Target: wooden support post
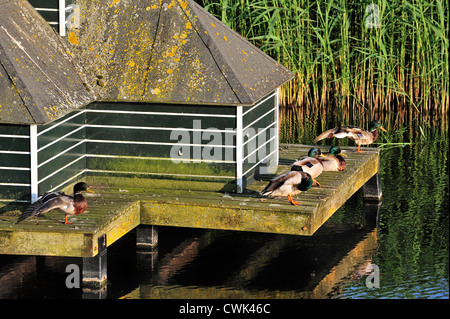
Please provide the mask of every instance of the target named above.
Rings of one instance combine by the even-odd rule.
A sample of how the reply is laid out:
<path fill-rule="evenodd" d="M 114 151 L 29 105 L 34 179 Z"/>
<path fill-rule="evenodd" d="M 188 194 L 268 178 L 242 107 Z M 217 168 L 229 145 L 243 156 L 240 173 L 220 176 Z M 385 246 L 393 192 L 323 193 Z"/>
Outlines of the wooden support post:
<path fill-rule="evenodd" d="M 106 283 L 107 277 L 107 250 L 106 233 L 98 238 L 98 254 L 93 257 L 83 257 L 83 279 L 83 287 L 95 289 L 99 289 Z"/>
<path fill-rule="evenodd" d="M 363 204 L 363 210 L 361 224 L 363 228 L 368 229 L 372 229 L 379 226 L 378 225 L 379 219 L 382 203 L 381 201 L 376 202 L 374 201 L 364 201 Z"/>
<path fill-rule="evenodd" d="M 378 168 L 378 172 L 370 179 L 363 185 L 364 200 L 373 201 L 377 202 L 381 200 L 382 196 L 381 180 L 380 175 L 379 169 Z"/>
<path fill-rule="evenodd" d="M 140 225 L 137 229 L 137 233 L 136 244 L 138 248 L 153 248 L 157 246 L 158 242 L 158 231 L 157 226 L 149 225 Z"/>
<path fill-rule="evenodd" d="M 138 269 L 147 270 L 153 270 L 156 264 L 157 259 L 158 255 L 158 247 L 157 249 L 158 241 L 158 231 L 157 226 L 149 225 L 141 225 L 137 228 L 136 239 L 136 243 L 137 263 Z"/>

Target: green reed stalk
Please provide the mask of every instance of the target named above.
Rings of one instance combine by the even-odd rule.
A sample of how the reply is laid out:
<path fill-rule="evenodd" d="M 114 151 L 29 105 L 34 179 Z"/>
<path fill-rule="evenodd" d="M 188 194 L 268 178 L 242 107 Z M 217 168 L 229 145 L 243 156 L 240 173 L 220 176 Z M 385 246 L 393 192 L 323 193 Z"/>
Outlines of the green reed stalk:
<path fill-rule="evenodd" d="M 199 0 L 201 4 L 227 24 L 295 73 L 295 79 L 282 87 L 282 106 L 290 105 L 304 116 L 321 115 L 325 124 L 329 107 L 336 108 L 332 116 L 338 116 L 338 120 L 351 121 L 355 124 L 363 124 L 375 117 L 381 117 L 391 113 L 398 118 L 413 119 L 418 115 L 429 120 L 447 117 L 449 101 L 448 58 L 448 2 L 441 0 L 368 0 L 360 1 L 338 0 L 317 0 Z M 377 22 L 370 26 L 369 22 Z"/>

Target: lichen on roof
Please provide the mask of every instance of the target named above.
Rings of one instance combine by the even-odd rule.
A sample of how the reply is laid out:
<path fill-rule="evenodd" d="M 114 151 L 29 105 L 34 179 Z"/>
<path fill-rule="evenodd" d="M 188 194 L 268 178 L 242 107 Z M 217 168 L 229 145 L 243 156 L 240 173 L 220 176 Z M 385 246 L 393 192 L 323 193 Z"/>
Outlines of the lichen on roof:
<path fill-rule="evenodd" d="M 80 6 L 82 26 L 72 31 L 74 36 L 68 38 L 70 50 L 77 56 L 86 71 L 89 84 L 96 88 L 98 100 L 173 103 L 219 104 L 226 105 L 251 105 L 293 77 L 292 73 L 215 18 L 193 1 L 189 0 L 142 0 L 100 1 L 78 0 L 74 3 Z"/>
<path fill-rule="evenodd" d="M 16 123 L 27 124 L 48 122 L 84 105 L 93 101 L 93 97 L 86 89 L 75 67 L 71 57 L 66 53 L 59 37 L 48 24 L 34 9 L 28 2 L 23 0 L 15 1 L 0 0 L 0 63 L 0 123 Z"/>
<path fill-rule="evenodd" d="M 108 101 L 219 105 L 252 105 L 292 78 L 293 74 L 207 12 L 192 0 L 73 0 L 72 4 L 78 6 L 80 24 L 76 26 L 68 24 L 67 37 L 60 37 L 27 1 L 0 0 L 0 123 L 46 123 L 93 101 Z"/>

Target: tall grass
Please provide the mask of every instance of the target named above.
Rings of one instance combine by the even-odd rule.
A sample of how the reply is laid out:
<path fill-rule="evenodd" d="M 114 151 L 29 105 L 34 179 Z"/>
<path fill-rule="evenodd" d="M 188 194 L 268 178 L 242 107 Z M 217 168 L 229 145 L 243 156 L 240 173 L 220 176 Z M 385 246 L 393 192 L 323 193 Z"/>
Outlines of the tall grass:
<path fill-rule="evenodd" d="M 368 120 L 375 117 L 381 118 L 387 114 L 412 119 L 419 115 L 429 120 L 447 118 L 449 101 L 448 36 L 448 2 L 441 0 L 366 0 L 362 1 L 336 0 L 198 0 L 204 7 L 231 27 L 295 73 L 295 80 L 283 86 L 281 105 L 301 110 L 296 116 L 307 117 L 311 114 L 318 114 L 331 106 L 338 110 L 347 111 L 336 113 L 344 123 L 364 116 Z"/>

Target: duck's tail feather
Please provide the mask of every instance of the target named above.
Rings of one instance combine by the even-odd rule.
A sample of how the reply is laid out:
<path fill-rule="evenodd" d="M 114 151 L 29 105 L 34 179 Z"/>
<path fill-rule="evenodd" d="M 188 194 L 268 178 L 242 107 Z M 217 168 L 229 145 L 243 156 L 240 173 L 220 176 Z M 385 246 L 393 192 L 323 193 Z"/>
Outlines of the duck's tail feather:
<path fill-rule="evenodd" d="M 271 182 L 272 183 L 268 183 L 270 184 L 266 186 L 266 188 L 261 191 L 260 190 L 260 195 L 262 196 L 266 196 L 270 195 L 273 191 L 271 188 L 269 191 L 269 187 L 270 189 L 273 183 Z"/>
<path fill-rule="evenodd" d="M 28 218 L 42 214 L 50 210 L 46 204 L 41 200 L 37 200 L 24 211 L 18 219 L 16 223 L 17 224 Z"/>
<path fill-rule="evenodd" d="M 43 195 L 26 209 L 21 215 L 16 223 L 17 224 L 28 218 L 42 214 L 43 214 L 53 209 L 58 208 L 61 204 L 61 197 L 68 197 L 62 192 L 51 192 Z"/>

